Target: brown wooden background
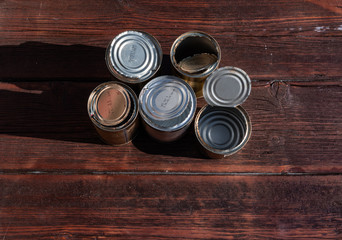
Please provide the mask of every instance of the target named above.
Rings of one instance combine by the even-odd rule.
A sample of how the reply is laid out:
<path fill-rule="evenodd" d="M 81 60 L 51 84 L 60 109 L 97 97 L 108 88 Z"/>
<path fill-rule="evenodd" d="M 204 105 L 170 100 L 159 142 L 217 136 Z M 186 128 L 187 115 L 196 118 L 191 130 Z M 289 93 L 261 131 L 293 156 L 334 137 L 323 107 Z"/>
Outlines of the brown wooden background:
<path fill-rule="evenodd" d="M 181 1 L 177 0 L 157 1 L 102 0 L 98 1 L 0 0 L 0 239 L 230 239 L 266 239 L 271 238 L 342 239 L 342 1 L 338 0 Z M 130 29 L 137 29 L 149 32 L 160 41 L 164 54 L 162 73 L 170 74 L 169 50 L 176 37 L 189 30 L 202 30 L 215 37 L 222 49 L 222 66 L 230 65 L 244 69 L 251 77 L 253 86 L 251 95 L 243 105 L 250 115 L 253 127 L 252 137 L 244 150 L 226 159 L 207 159 L 199 152 L 192 130 L 180 141 L 169 144 L 160 144 L 149 138 L 143 130 L 131 144 L 118 147 L 105 146 L 97 137 L 86 112 L 86 102 L 91 90 L 99 84 L 111 78 L 104 61 L 105 49 L 110 40 L 119 33 Z M 205 104 L 201 99 L 199 107 Z"/>

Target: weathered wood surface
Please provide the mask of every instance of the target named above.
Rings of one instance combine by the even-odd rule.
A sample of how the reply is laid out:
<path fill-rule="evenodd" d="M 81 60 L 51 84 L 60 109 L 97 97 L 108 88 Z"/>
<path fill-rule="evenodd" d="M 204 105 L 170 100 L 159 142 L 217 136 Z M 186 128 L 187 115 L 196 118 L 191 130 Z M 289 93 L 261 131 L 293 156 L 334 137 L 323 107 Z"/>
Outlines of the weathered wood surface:
<path fill-rule="evenodd" d="M 242 239 L 286 239 L 290 238 L 321 239 L 325 238 L 334 239 L 342 239 L 342 176 L 300 176 L 296 177 L 272 176 L 243 177 L 239 176 L 146 176 L 82 176 L 78 175 L 62 176 L 40 176 L 24 175 L 20 176 L 0 175 L 0 182 L 2 189 L 0 193 L 1 200 L 0 209 L 0 237 L 7 239 L 102 239 L 106 238 L 125 239 L 148 239 L 152 238 L 165 239 L 225 239 L 229 238 Z"/>
<path fill-rule="evenodd" d="M 169 144 L 161 144 L 151 139 L 142 131 L 132 143 L 123 146 L 115 147 L 105 145 L 99 140 L 87 114 L 86 104 L 89 94 L 98 82 L 81 83 L 71 82 L 38 82 L 0 83 L 0 108 L 3 114 L 0 115 L 0 160 L 0 170 L 12 172 L 18 170 L 30 171 L 39 170 L 57 171 L 68 170 L 85 172 L 110 171 L 141 172 L 145 171 L 162 172 L 225 172 L 282 173 L 294 172 L 299 173 L 341 173 L 342 145 L 342 86 L 340 81 L 325 83 L 312 83 L 280 82 L 257 84 L 253 87 L 251 95 L 243 105 L 251 117 L 253 131 L 250 141 L 242 151 L 226 159 L 216 160 L 207 159 L 200 152 L 194 135 L 191 131 L 180 141 Z M 199 107 L 203 105 L 203 98 L 199 103 Z"/>
<path fill-rule="evenodd" d="M 104 1 L 0 0 L 0 239 L 214 239 L 293 239 L 342 239 L 342 227 L 342 163 L 342 2 L 338 0 L 238 1 L 134 1 L 126 0 Z M 253 83 L 251 96 L 243 105 L 250 115 L 253 127 L 252 138 L 242 151 L 226 159 L 214 160 L 205 158 L 199 151 L 192 131 L 179 141 L 171 144 L 156 143 L 142 131 L 132 143 L 119 147 L 106 146 L 98 139 L 86 113 L 86 101 L 91 90 L 100 83 L 111 79 L 104 62 L 104 52 L 109 41 L 120 32 L 130 29 L 137 29 L 149 32 L 160 41 L 164 54 L 162 74 L 172 74 L 168 53 L 172 43 L 180 34 L 190 30 L 202 30 L 217 38 L 222 50 L 221 66 L 230 65 L 242 68 L 251 76 Z M 204 104 L 203 98 L 199 103 L 199 107 Z"/>
<path fill-rule="evenodd" d="M 190 30 L 200 30 L 212 34 L 218 41 L 222 49 L 222 66 L 231 65 L 239 67 L 247 71 L 253 79 L 320 80 L 341 79 L 342 53 L 342 2 L 333 0 L 322 1 L 310 0 L 270 1 L 266 0 L 258 1 L 178 1 L 132 1 L 126 0 L 86 2 L 77 0 L 71 1 L 54 1 L 50 0 L 38 1 L 13 1 L 5 0 L 0 3 L 0 79 L 26 79 L 63 78 L 72 79 L 107 78 L 109 75 L 104 63 L 104 49 L 112 38 L 122 31 L 129 29 L 139 29 L 151 33 L 160 41 L 165 55 L 168 55 L 172 42 L 181 34 Z"/>

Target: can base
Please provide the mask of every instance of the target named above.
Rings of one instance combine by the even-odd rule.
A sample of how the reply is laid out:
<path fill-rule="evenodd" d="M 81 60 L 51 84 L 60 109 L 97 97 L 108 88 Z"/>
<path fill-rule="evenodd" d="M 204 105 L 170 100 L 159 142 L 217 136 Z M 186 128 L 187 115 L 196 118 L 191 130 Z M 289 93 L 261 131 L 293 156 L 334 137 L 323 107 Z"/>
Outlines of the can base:
<path fill-rule="evenodd" d="M 145 131 L 147 132 L 149 136 L 150 136 L 155 140 L 159 142 L 167 143 L 169 142 L 173 142 L 178 140 L 185 134 L 188 127 L 188 126 L 176 131 L 170 132 L 164 132 L 154 129 L 147 124 L 145 123 L 143 123 Z"/>

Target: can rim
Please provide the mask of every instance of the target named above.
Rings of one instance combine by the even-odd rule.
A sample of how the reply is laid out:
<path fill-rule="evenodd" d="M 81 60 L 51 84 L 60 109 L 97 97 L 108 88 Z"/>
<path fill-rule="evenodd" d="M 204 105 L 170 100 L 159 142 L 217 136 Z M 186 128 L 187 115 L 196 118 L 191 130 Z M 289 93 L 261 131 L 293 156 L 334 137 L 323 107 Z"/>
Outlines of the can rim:
<path fill-rule="evenodd" d="M 157 73 L 160 68 L 162 63 L 163 55 L 162 48 L 158 40 L 152 35 L 144 31 L 138 30 L 128 30 L 123 32 L 122 32 L 115 36 L 108 44 L 106 49 L 105 60 L 107 67 L 113 76 L 122 81 L 126 83 L 131 84 L 140 83 L 146 81 L 151 78 Z M 144 69 L 147 73 L 141 77 L 142 76 L 137 76 L 126 74 L 119 69 L 116 69 L 112 57 L 112 50 L 115 44 L 115 41 L 122 36 L 130 33 L 141 34 L 145 38 L 150 41 L 148 46 L 151 47 L 150 51 L 156 51 L 156 56 L 154 61 L 156 66 L 147 68 L 145 67 Z M 153 66 L 153 62 L 149 65 Z"/>
<path fill-rule="evenodd" d="M 212 107 L 214 108 L 218 106 L 216 106 L 204 105 L 200 110 L 196 116 L 194 126 L 195 134 L 198 141 L 206 150 L 212 153 L 220 155 L 224 157 L 234 154 L 240 150 L 246 145 L 249 140 L 251 136 L 252 129 L 252 125 L 250 119 L 250 118 L 247 112 L 242 106 L 238 106 L 233 109 L 237 109 L 240 112 L 243 117 L 246 124 L 246 131 L 243 138 L 240 143 L 236 146 L 230 149 L 223 149 L 225 150 L 217 149 L 212 147 L 204 141 L 199 131 L 199 120 L 201 117 L 203 113 L 208 107 Z"/>
<path fill-rule="evenodd" d="M 88 115 L 91 120 L 95 126 L 103 130 L 111 132 L 115 132 L 120 131 L 131 126 L 134 123 L 138 116 L 139 108 L 138 100 L 136 95 L 132 89 L 125 84 L 120 82 L 114 81 L 110 81 L 101 84 L 96 87 L 90 94 L 88 99 L 87 106 Z M 131 98 L 132 105 L 131 103 L 131 109 L 128 109 L 130 113 L 129 113 L 127 117 L 127 121 L 122 122 L 120 123 L 116 126 L 109 125 L 105 125 L 98 121 L 94 117 L 94 112 L 92 111 L 92 107 L 95 102 L 93 101 L 97 98 L 94 98 L 98 90 L 105 87 L 106 85 L 110 86 L 111 85 L 119 85 L 127 90 L 127 92 Z"/>
<path fill-rule="evenodd" d="M 170 50 L 170 56 L 171 62 L 173 66 L 178 72 L 187 77 L 192 78 L 199 78 L 204 77 L 209 75 L 217 69 L 220 63 L 221 59 L 221 49 L 216 39 L 209 34 L 202 31 L 189 31 L 185 33 L 184 33 L 176 38 L 176 39 L 173 43 Z M 177 48 L 181 42 L 182 41 L 189 37 L 205 37 L 211 41 L 214 44 L 217 51 L 217 60 L 215 64 L 214 64 L 208 69 L 203 73 L 199 74 L 191 74 L 184 71 L 179 67 L 175 58 L 175 53 Z"/>

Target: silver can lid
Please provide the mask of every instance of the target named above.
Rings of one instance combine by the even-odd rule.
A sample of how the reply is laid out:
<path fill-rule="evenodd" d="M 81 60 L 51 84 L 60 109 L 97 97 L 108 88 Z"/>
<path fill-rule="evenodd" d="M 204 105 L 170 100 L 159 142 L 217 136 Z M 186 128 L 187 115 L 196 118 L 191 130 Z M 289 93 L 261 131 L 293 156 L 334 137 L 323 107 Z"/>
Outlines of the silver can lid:
<path fill-rule="evenodd" d="M 191 123 L 192 120 L 195 114 L 196 106 L 196 97 L 192 88 L 184 81 L 178 77 L 165 75 L 167 76 L 161 76 L 154 79 L 147 83 L 141 91 L 139 97 L 140 113 L 145 122 L 152 127 L 158 130 L 165 131 L 175 131 L 180 129 Z"/>
<path fill-rule="evenodd" d="M 234 67 L 222 67 L 217 70 L 208 77 L 205 82 L 203 88 L 203 95 L 207 103 L 212 106 L 230 107 L 234 107 L 243 103 L 248 97 L 250 93 L 251 89 L 251 81 L 248 75 L 241 69 Z"/>
<path fill-rule="evenodd" d="M 150 34 L 140 31 L 134 31 L 132 30 L 123 32 L 116 36 L 108 46 L 106 54 L 106 62 L 109 69 L 114 76 L 119 79 L 128 83 L 139 83 L 150 79 L 160 68 L 163 56 L 161 47 L 158 41 Z"/>

